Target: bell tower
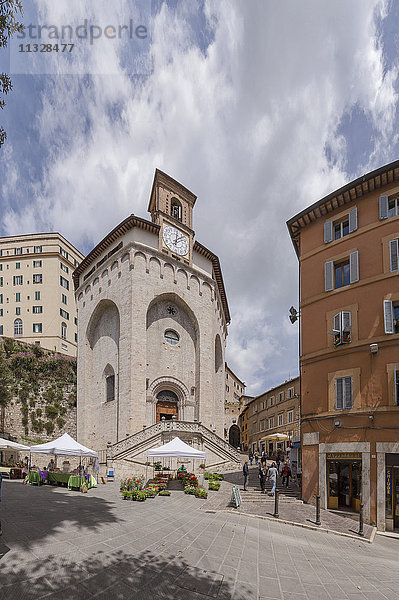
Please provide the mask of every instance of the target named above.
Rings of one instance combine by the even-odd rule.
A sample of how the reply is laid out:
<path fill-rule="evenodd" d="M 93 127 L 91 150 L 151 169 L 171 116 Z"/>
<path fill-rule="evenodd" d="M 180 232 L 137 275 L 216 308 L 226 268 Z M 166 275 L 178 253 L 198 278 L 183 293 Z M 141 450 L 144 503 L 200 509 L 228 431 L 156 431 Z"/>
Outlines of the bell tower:
<path fill-rule="evenodd" d="M 160 170 L 156 169 L 148 208 L 153 222 L 160 225 L 159 248 L 163 253 L 170 255 L 174 258 L 187 264 L 191 264 L 194 234 L 193 225 L 193 209 L 197 197 L 190 191 L 178 182 Z"/>

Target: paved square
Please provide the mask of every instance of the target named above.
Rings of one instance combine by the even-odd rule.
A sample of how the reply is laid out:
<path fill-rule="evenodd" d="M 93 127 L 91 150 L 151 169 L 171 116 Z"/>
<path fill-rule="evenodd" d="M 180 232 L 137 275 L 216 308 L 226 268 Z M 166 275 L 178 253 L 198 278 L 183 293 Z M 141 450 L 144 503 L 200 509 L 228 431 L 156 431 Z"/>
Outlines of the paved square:
<path fill-rule="evenodd" d="M 147 599 L 199 600 L 209 598 L 224 600 L 396 600 L 399 596 L 399 540 L 377 536 L 372 545 L 362 541 L 256 518 L 240 513 L 208 510 L 203 501 L 175 490 L 170 497 L 157 497 L 142 503 L 121 500 L 116 482 L 90 490 L 87 495 L 61 488 L 24 486 L 18 481 L 4 481 L 0 512 L 4 534 L 0 540 L 0 600 L 60 599 L 75 600 L 91 598 L 113 600 Z"/>

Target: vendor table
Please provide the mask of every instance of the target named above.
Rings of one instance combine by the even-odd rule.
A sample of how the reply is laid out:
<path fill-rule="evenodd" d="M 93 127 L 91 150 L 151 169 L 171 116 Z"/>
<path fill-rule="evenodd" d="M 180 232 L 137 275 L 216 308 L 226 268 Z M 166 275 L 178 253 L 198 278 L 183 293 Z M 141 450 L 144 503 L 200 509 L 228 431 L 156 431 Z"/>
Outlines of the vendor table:
<path fill-rule="evenodd" d="M 86 483 L 88 489 L 96 486 L 98 481 L 91 475 L 76 476 L 65 473 L 59 473 L 44 471 L 36 472 L 38 471 L 30 471 L 28 478 L 29 483 L 35 483 L 39 485 L 46 483 L 67 484 L 69 489 L 76 488 L 80 489 L 82 483 Z"/>
<path fill-rule="evenodd" d="M 84 483 L 86 483 L 88 489 L 92 489 L 91 488 L 96 486 L 97 482 L 95 478 L 91 475 L 84 475 L 82 476 L 72 475 L 69 477 L 68 484 L 68 488 L 76 488 L 80 489 L 81 485 Z"/>

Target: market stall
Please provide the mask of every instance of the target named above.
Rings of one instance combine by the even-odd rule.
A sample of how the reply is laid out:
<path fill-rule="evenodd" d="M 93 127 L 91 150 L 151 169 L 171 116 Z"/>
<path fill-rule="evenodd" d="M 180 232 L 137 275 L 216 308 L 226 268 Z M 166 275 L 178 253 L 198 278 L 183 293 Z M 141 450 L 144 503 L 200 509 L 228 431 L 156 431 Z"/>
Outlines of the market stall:
<path fill-rule="evenodd" d="M 4 458 L 2 454 L 2 459 L 3 463 L 0 467 L 0 472 L 3 477 L 13 479 L 23 478 L 23 468 L 22 463 L 16 464 L 21 461 L 16 461 L 14 458 L 14 453 L 19 453 L 20 451 L 24 451 L 29 452 L 29 447 L 0 437 L 0 451 L 4 451 L 5 456 Z M 10 464 L 4 464 L 4 462 L 8 463 Z"/>
<path fill-rule="evenodd" d="M 66 433 L 57 439 L 47 443 L 33 446 L 29 448 L 31 453 L 44 454 L 50 454 L 56 456 L 62 455 L 65 456 L 72 456 L 85 457 L 98 458 L 98 453 L 80 444 Z M 67 485 L 69 489 L 80 489 L 82 484 L 86 484 L 87 488 L 95 487 L 97 483 L 93 475 L 87 474 L 73 474 L 56 472 L 47 470 L 41 471 L 30 471 L 28 479 L 30 483 L 35 483 L 39 485 L 43 483 L 57 484 L 62 484 Z"/>
<path fill-rule="evenodd" d="M 199 459 L 203 462 L 206 457 L 206 452 L 195 449 L 184 442 L 179 437 L 175 437 L 169 442 L 162 446 L 151 449 L 147 451 L 147 456 L 150 458 L 183 458 L 195 460 Z"/>

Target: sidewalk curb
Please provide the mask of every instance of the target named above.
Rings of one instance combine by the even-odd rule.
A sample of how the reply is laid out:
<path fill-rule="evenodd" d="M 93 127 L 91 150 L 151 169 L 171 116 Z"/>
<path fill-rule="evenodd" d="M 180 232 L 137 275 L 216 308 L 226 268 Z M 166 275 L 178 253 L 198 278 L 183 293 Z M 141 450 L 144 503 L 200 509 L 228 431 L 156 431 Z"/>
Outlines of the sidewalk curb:
<path fill-rule="evenodd" d="M 281 523 L 289 525 L 322 532 L 336 535 L 353 539 L 371 544 L 374 540 L 377 531 L 377 527 L 373 527 L 371 534 L 369 538 L 358 536 L 343 532 L 339 532 L 335 530 L 320 527 L 306 524 L 304 524 L 272 517 L 243 512 L 240 512 L 235 509 L 227 509 L 219 509 L 218 512 L 228 512 L 249 517 L 272 521 L 276 523 Z"/>

